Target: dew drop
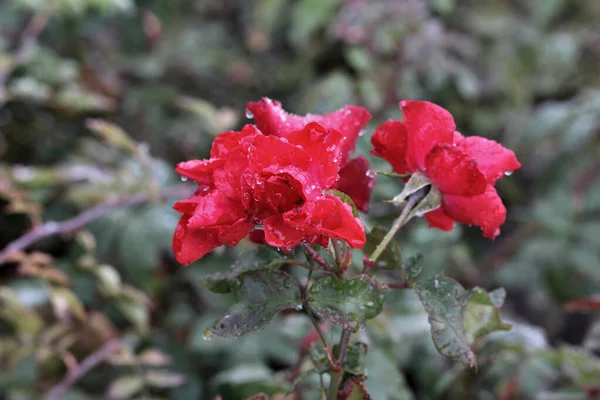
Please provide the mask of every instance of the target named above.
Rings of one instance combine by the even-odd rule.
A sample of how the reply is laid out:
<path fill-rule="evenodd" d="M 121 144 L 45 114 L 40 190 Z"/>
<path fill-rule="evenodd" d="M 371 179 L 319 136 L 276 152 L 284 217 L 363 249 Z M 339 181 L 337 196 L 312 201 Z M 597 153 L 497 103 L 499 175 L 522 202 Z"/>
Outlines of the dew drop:
<path fill-rule="evenodd" d="M 437 290 L 439 287 L 439 282 L 437 278 L 434 280 L 434 285 Z"/>
<path fill-rule="evenodd" d="M 374 305 L 375 304 L 371 301 L 368 301 L 366 304 L 367 307 L 373 307 Z"/>
<path fill-rule="evenodd" d="M 58 231 L 59 227 L 58 223 L 54 221 L 49 221 L 44 224 L 44 230 L 48 232 L 49 233 L 53 233 Z"/>
<path fill-rule="evenodd" d="M 248 109 L 246 109 L 245 112 L 245 117 L 248 119 L 250 119 L 254 118 L 254 114 Z"/>
<path fill-rule="evenodd" d="M 203 340 L 208 341 L 212 340 L 212 331 L 209 329 L 205 329 L 203 333 Z"/>
<path fill-rule="evenodd" d="M 188 181 L 188 178 L 184 176 L 181 176 L 180 180 L 184 182 Z"/>
<path fill-rule="evenodd" d="M 360 136 L 364 136 L 366 133 L 366 129 L 362 129 L 360 130 L 358 135 Z"/>
<path fill-rule="evenodd" d="M 370 178 L 374 178 L 376 175 L 376 173 L 372 170 L 370 169 L 366 172 L 366 176 Z"/>
<path fill-rule="evenodd" d="M 513 171 L 505 171 L 504 174 L 506 176 L 511 176 L 513 173 Z"/>

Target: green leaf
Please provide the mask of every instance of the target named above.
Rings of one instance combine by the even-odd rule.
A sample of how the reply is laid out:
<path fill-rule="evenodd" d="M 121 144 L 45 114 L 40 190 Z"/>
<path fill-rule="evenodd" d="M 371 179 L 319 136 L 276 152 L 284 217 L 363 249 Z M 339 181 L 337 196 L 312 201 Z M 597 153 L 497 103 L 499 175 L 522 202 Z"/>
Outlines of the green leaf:
<path fill-rule="evenodd" d="M 299 289 L 297 282 L 293 277 L 282 271 L 259 270 L 247 272 L 237 278 L 240 286 L 234 291 L 239 297 L 239 302 L 233 305 L 224 316 L 219 319 L 210 330 L 217 335 L 225 337 L 236 337 L 262 329 L 270 323 L 280 311 L 291 308 L 300 309 L 301 305 Z"/>
<path fill-rule="evenodd" d="M 413 207 L 407 219 L 417 216 L 417 217 L 422 216 L 427 213 L 440 207 L 442 198 L 439 190 L 430 180 L 426 175 L 420 172 L 415 172 L 406 183 L 402 191 L 391 200 L 391 203 L 396 204 L 404 204 L 411 195 L 415 195 L 419 191 L 429 187 L 427 194 Z"/>
<path fill-rule="evenodd" d="M 344 371 L 351 374 L 356 375 L 363 375 L 365 370 L 366 355 L 368 348 L 366 344 L 361 342 L 357 342 L 352 344 L 348 346 L 346 356 L 343 362 Z M 334 354 L 337 358 L 339 347 L 339 345 L 335 345 L 333 351 Z"/>
<path fill-rule="evenodd" d="M 493 331 L 502 330 L 509 330 L 511 325 L 502 322 L 500 316 L 500 309 L 503 305 L 506 294 L 505 290 L 502 288 L 497 289 L 489 293 L 479 287 L 475 287 L 470 292 L 470 297 L 467 304 L 464 315 L 463 322 L 468 342 L 472 343 L 478 338 Z"/>
<path fill-rule="evenodd" d="M 346 194 L 336 189 L 329 189 L 325 191 L 325 194 L 329 194 L 333 195 L 337 197 L 343 202 L 351 206 L 352 210 L 352 213 L 355 218 L 359 217 L 359 212 L 355 204 L 351 198 Z"/>
<path fill-rule="evenodd" d="M 200 283 L 209 290 L 215 293 L 230 293 L 240 289 L 242 282 L 240 276 L 251 271 L 266 270 L 278 267 L 289 261 L 285 259 L 274 260 L 267 263 L 259 263 L 253 255 L 249 255 L 247 258 L 243 258 L 239 261 L 235 263 L 226 271 L 208 275 L 201 278 Z"/>
<path fill-rule="evenodd" d="M 86 318 L 86 314 L 85 309 L 79 298 L 70 290 L 65 288 L 50 288 L 51 300 L 56 316 L 61 319 L 67 320 L 74 316 L 80 321 L 84 321 Z"/>
<path fill-rule="evenodd" d="M 376 262 L 376 267 L 391 269 L 397 269 L 402 268 L 402 259 L 400 246 L 396 240 L 392 240 L 388 245 Z M 367 235 L 367 241 L 363 252 L 368 255 L 372 255 L 378 245 L 383 239 L 387 233 L 385 229 L 378 227 L 374 227 Z"/>
<path fill-rule="evenodd" d="M 382 311 L 384 296 L 378 286 L 376 281 L 369 277 L 363 275 L 349 280 L 342 280 L 334 276 L 322 278 L 314 283 L 309 290 L 309 296 L 308 303 L 312 310 L 324 318 L 345 329 L 349 328 L 356 330 L 367 320 L 375 317 Z"/>
<path fill-rule="evenodd" d="M 470 296 L 468 292 L 456 281 L 441 274 L 437 274 L 431 278 L 411 283 L 414 289 L 429 316 L 432 338 L 435 346 L 441 354 L 468 365 L 472 367 L 476 366 L 475 354 L 471 351 L 463 323 L 463 316 Z"/>

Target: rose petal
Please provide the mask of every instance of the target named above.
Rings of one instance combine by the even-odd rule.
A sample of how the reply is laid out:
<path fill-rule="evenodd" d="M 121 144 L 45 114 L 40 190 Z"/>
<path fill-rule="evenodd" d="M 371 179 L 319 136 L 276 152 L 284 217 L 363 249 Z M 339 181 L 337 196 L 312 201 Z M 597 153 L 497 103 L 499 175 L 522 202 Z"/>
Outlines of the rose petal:
<path fill-rule="evenodd" d="M 395 172 L 401 174 L 405 174 L 412 171 L 407 164 L 408 134 L 406 126 L 403 122 L 391 120 L 380 125 L 375 131 L 371 139 L 371 141 L 374 147 L 371 151 L 372 154 L 384 159 L 390 163 Z"/>
<path fill-rule="evenodd" d="M 496 180 L 504 176 L 506 172 L 511 173 L 522 166 L 521 165 L 513 152 L 494 141 L 479 136 L 459 137 L 455 134 L 455 143 L 456 147 L 466 153 L 477 161 L 479 169 L 485 176 L 489 184 L 494 184 Z"/>
<path fill-rule="evenodd" d="M 245 218 L 244 210 L 240 202 L 231 199 L 227 197 L 221 192 L 217 190 L 213 190 L 205 196 L 196 199 L 197 204 L 188 222 L 188 228 L 195 229 L 218 225 L 226 225 L 231 224 L 240 219 Z"/>
<path fill-rule="evenodd" d="M 173 238 L 172 249 L 178 262 L 184 265 L 187 265 L 201 258 L 208 253 L 222 244 L 218 238 L 218 227 L 213 227 L 209 229 L 195 230 L 188 229 L 187 223 L 189 218 L 188 214 L 181 217 L 176 229 Z"/>
<path fill-rule="evenodd" d="M 298 228 L 302 233 L 307 234 L 320 235 L 346 241 L 351 247 L 358 248 L 364 247 L 366 239 L 364 228 L 360 219 L 353 217 L 351 207 L 343 202 L 338 198 L 332 195 L 327 195 L 326 197 L 322 197 L 313 202 L 306 202 L 299 212 L 295 211 L 286 212 L 283 216 L 285 221 L 290 225 Z"/>
<path fill-rule="evenodd" d="M 450 144 L 438 144 L 428 153 L 425 159 L 425 169 L 428 176 L 443 194 L 451 194 L 463 196 L 472 196 L 484 193 L 487 185 L 486 179 L 479 169 L 476 161 L 468 155 Z"/>
<path fill-rule="evenodd" d="M 258 128 L 266 135 L 272 135 L 281 137 L 285 137 L 292 132 L 301 129 L 310 122 L 316 122 L 325 127 L 339 131 L 344 137 L 344 142 L 342 146 L 342 164 L 346 162 L 352 152 L 354 151 L 356 139 L 371 117 L 370 113 L 362 107 L 348 105 L 340 109 L 330 113 L 321 115 L 309 114 L 305 116 L 301 116 L 288 113 L 281 108 L 281 103 L 267 98 L 264 98 L 257 102 L 251 102 L 247 103 L 247 109 L 252 113 Z"/>
<path fill-rule="evenodd" d="M 255 171 L 259 172 L 267 168 L 275 168 L 293 166 L 303 170 L 307 170 L 310 164 L 311 159 L 309 154 L 301 148 L 292 144 L 285 142 L 281 139 L 273 136 L 264 136 L 260 135 L 255 138 L 254 144 L 249 148 L 248 158 L 250 162 L 250 167 Z"/>
<path fill-rule="evenodd" d="M 506 216 L 506 210 L 501 199 L 492 185 L 488 185 L 485 192 L 479 195 L 470 197 L 464 196 L 448 195 L 444 195 L 443 200 L 443 208 L 446 214 L 458 222 L 469 225 L 475 225 L 481 228 L 485 237 L 492 239 L 499 234 L 499 227 L 505 222 Z"/>
<path fill-rule="evenodd" d="M 222 167 L 225 163 L 225 159 L 212 159 L 208 160 L 192 160 L 179 163 L 176 168 L 177 173 L 178 173 L 184 177 L 191 179 L 203 185 L 211 185 L 213 182 L 213 172 L 218 168 Z"/>
<path fill-rule="evenodd" d="M 296 246 L 301 242 L 303 235 L 299 230 L 287 223 L 284 219 L 282 214 L 276 214 L 264 220 L 263 224 L 265 236 L 265 240 L 271 245 L 280 248 L 284 250 L 288 250 Z"/>
<path fill-rule="evenodd" d="M 424 167 L 425 157 L 436 144 L 443 143 L 452 143 L 455 128 L 455 124 L 453 118 L 449 112 L 443 108 L 430 102 L 405 100 L 399 103 L 404 115 L 403 119 L 409 134 L 408 139 L 407 162 L 408 167 L 412 170 L 423 170 Z"/>
<path fill-rule="evenodd" d="M 361 155 L 348 162 L 339 172 L 339 179 L 335 184 L 334 188 L 348 195 L 355 204 L 358 209 L 364 212 L 368 211 L 369 202 L 372 189 L 376 182 L 375 175 L 370 169 L 369 161 L 365 157 Z"/>
<path fill-rule="evenodd" d="M 444 231 L 449 231 L 453 229 L 454 224 L 454 220 L 447 215 L 444 211 L 442 207 L 441 207 L 427 213 L 424 215 L 428 222 L 430 227 L 434 227 L 440 229 Z"/>
<path fill-rule="evenodd" d="M 229 225 L 223 226 L 218 233 L 218 237 L 220 242 L 227 244 L 231 246 L 236 246 L 240 240 L 244 238 L 254 228 L 254 224 L 250 222 L 245 217 Z"/>
<path fill-rule="evenodd" d="M 250 136 L 262 134 L 254 125 L 246 124 L 240 132 L 232 131 L 221 133 L 215 137 L 211 147 L 210 158 L 224 158 L 228 156 L 230 151 L 238 147 L 242 139 Z"/>
<path fill-rule="evenodd" d="M 344 140 L 342 134 L 334 130 L 326 129 L 317 123 L 313 122 L 308 124 L 301 130 L 290 133 L 286 138 L 289 143 L 300 147 L 308 153 L 310 157 L 310 163 L 307 171 L 315 177 L 323 188 L 329 188 L 334 184 L 337 179 L 341 160 L 341 146 Z"/>

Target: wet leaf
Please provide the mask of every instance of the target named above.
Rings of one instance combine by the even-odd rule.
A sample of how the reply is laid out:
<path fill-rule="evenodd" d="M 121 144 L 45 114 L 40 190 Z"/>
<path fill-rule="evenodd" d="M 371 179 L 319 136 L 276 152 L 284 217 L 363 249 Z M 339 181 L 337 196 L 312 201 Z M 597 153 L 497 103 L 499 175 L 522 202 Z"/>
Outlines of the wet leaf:
<path fill-rule="evenodd" d="M 365 370 L 366 355 L 368 350 L 367 344 L 360 342 L 359 342 L 348 345 L 346 356 L 343 362 L 344 370 L 346 372 L 355 375 L 363 375 Z M 335 345 L 333 351 L 334 355 L 337 357 L 339 346 Z"/>
<path fill-rule="evenodd" d="M 329 189 L 325 191 L 325 194 L 329 194 L 333 195 L 337 197 L 343 202 L 349 205 L 352 209 L 352 213 L 355 218 L 359 218 L 359 212 L 355 204 L 351 198 L 346 194 L 336 189 Z"/>
<path fill-rule="evenodd" d="M 402 259 L 400 246 L 396 240 L 392 240 L 375 263 L 378 268 L 398 269 L 402 268 Z M 367 242 L 364 248 L 364 253 L 371 256 L 377 246 L 383 239 L 387 232 L 387 231 L 379 227 L 374 227 L 367 235 Z"/>
<path fill-rule="evenodd" d="M 67 320 L 71 318 L 71 315 L 75 316 L 79 321 L 84 321 L 86 318 L 86 313 L 83 305 L 80 300 L 71 290 L 64 288 L 50 288 L 51 300 L 56 316 L 63 320 Z"/>
<path fill-rule="evenodd" d="M 471 351 L 463 322 L 463 317 L 469 298 L 469 293 L 456 281 L 441 274 L 438 274 L 431 278 L 411 283 L 414 289 L 429 316 L 432 338 L 436 348 L 443 355 L 473 367 L 476 366 L 475 354 Z"/>
<path fill-rule="evenodd" d="M 217 335 L 225 337 L 236 337 L 262 329 L 270 323 L 281 310 L 293 308 L 297 309 L 301 308 L 299 288 L 295 279 L 287 273 L 280 271 L 257 270 L 244 273 L 236 278 L 239 282 L 239 286 L 235 291 L 240 301 L 233 305 L 224 316 L 219 319 L 210 330 Z"/>
<path fill-rule="evenodd" d="M 500 309 L 503 305 L 506 294 L 504 289 L 500 288 L 488 293 L 482 289 L 477 287 L 470 290 L 470 297 L 467 304 L 464 315 L 463 322 L 467 338 L 469 343 L 473 343 L 476 339 L 493 331 L 502 330 L 509 330 L 512 325 L 503 323 L 500 317 Z"/>
<path fill-rule="evenodd" d="M 240 289 L 242 283 L 240 279 L 241 275 L 251 271 L 266 270 L 278 267 L 287 262 L 286 259 L 273 260 L 267 263 L 262 263 L 256 260 L 253 255 L 246 258 L 242 258 L 231 266 L 229 270 L 204 276 L 200 279 L 200 283 L 209 290 L 215 293 L 230 293 Z"/>
<path fill-rule="evenodd" d="M 346 280 L 331 276 L 323 278 L 317 281 L 310 287 L 308 303 L 314 312 L 324 318 L 345 329 L 349 328 L 356 330 L 367 320 L 375 317 L 382 311 L 384 296 L 376 285 L 376 281 L 366 276 L 362 276 Z"/>

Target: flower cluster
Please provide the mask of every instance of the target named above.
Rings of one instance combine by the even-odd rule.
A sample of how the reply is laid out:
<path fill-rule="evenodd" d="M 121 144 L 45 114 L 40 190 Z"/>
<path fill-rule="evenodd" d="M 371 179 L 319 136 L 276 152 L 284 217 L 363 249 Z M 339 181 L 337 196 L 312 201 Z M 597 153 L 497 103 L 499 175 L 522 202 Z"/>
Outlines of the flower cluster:
<path fill-rule="evenodd" d="M 454 120 L 448 111 L 432 103 L 421 101 L 404 101 L 400 103 L 403 113 L 403 121 L 388 121 L 379 126 L 372 136 L 373 154 L 387 160 L 398 174 L 424 173 L 442 193 L 442 203 L 440 207 L 425 214 L 430 226 L 446 231 L 451 230 L 455 221 L 465 224 L 479 226 L 485 237 L 492 239 L 500 233 L 499 228 L 506 220 L 506 210 L 494 187 L 495 182 L 502 177 L 510 174 L 521 166 L 514 153 L 494 141 L 476 136 L 465 137 L 455 130 Z"/>
<path fill-rule="evenodd" d="M 344 198 L 349 197 L 360 210 L 367 211 L 371 192 L 375 180 L 365 156 L 352 157 L 358 137 L 370 119 L 370 113 L 362 107 L 348 106 L 328 114 L 299 116 L 287 113 L 278 102 L 264 98 L 247 104 L 247 115 L 255 120 L 255 125 L 247 125 L 239 132 L 234 131 L 221 133 L 214 139 L 209 159 L 183 162 L 177 166 L 177 173 L 200 184 L 194 195 L 188 199 L 177 202 L 174 207 L 182 215 L 173 239 L 173 249 L 179 262 L 188 265 L 222 244 L 235 245 L 248 234 L 284 251 L 288 251 L 302 242 L 326 246 L 330 238 L 343 240 L 355 249 L 363 247 L 366 241 L 364 227 Z M 372 136 L 373 154 L 387 160 L 397 173 L 408 175 L 417 172 L 426 175 L 442 194 L 440 207 L 425 214 L 430 226 L 450 231 L 455 221 L 481 227 L 485 237 L 495 238 L 506 217 L 506 210 L 494 188 L 496 180 L 520 167 L 514 153 L 493 141 L 479 137 L 464 137 L 456 131 L 452 116 L 445 109 L 428 102 L 405 101 L 400 103 L 404 114 L 404 121 L 388 121 L 379 126 Z"/>
<path fill-rule="evenodd" d="M 247 125 L 239 132 L 223 132 L 214 139 L 209 160 L 194 160 L 181 163 L 176 167 L 178 173 L 197 182 L 199 187 L 195 194 L 187 200 L 177 202 L 174 207 L 182 215 L 173 239 L 173 250 L 179 262 L 186 264 L 195 261 L 222 244 L 235 245 L 258 226 L 263 225 L 265 242 L 286 251 L 304 242 L 326 246 L 330 238 L 343 240 L 355 248 L 363 247 L 366 241 L 363 224 L 353 213 L 353 209 L 330 190 L 334 188 L 344 192 L 344 185 L 348 185 L 347 194 L 365 210 L 374 181 L 366 159 L 360 158 L 348 162 L 358 135 L 370 118 L 370 114 L 361 107 L 349 106 L 328 115 L 302 117 L 289 114 L 282 110 L 279 104 L 267 99 L 257 103 L 249 103 L 248 108 L 254 115 L 257 125 Z"/>

